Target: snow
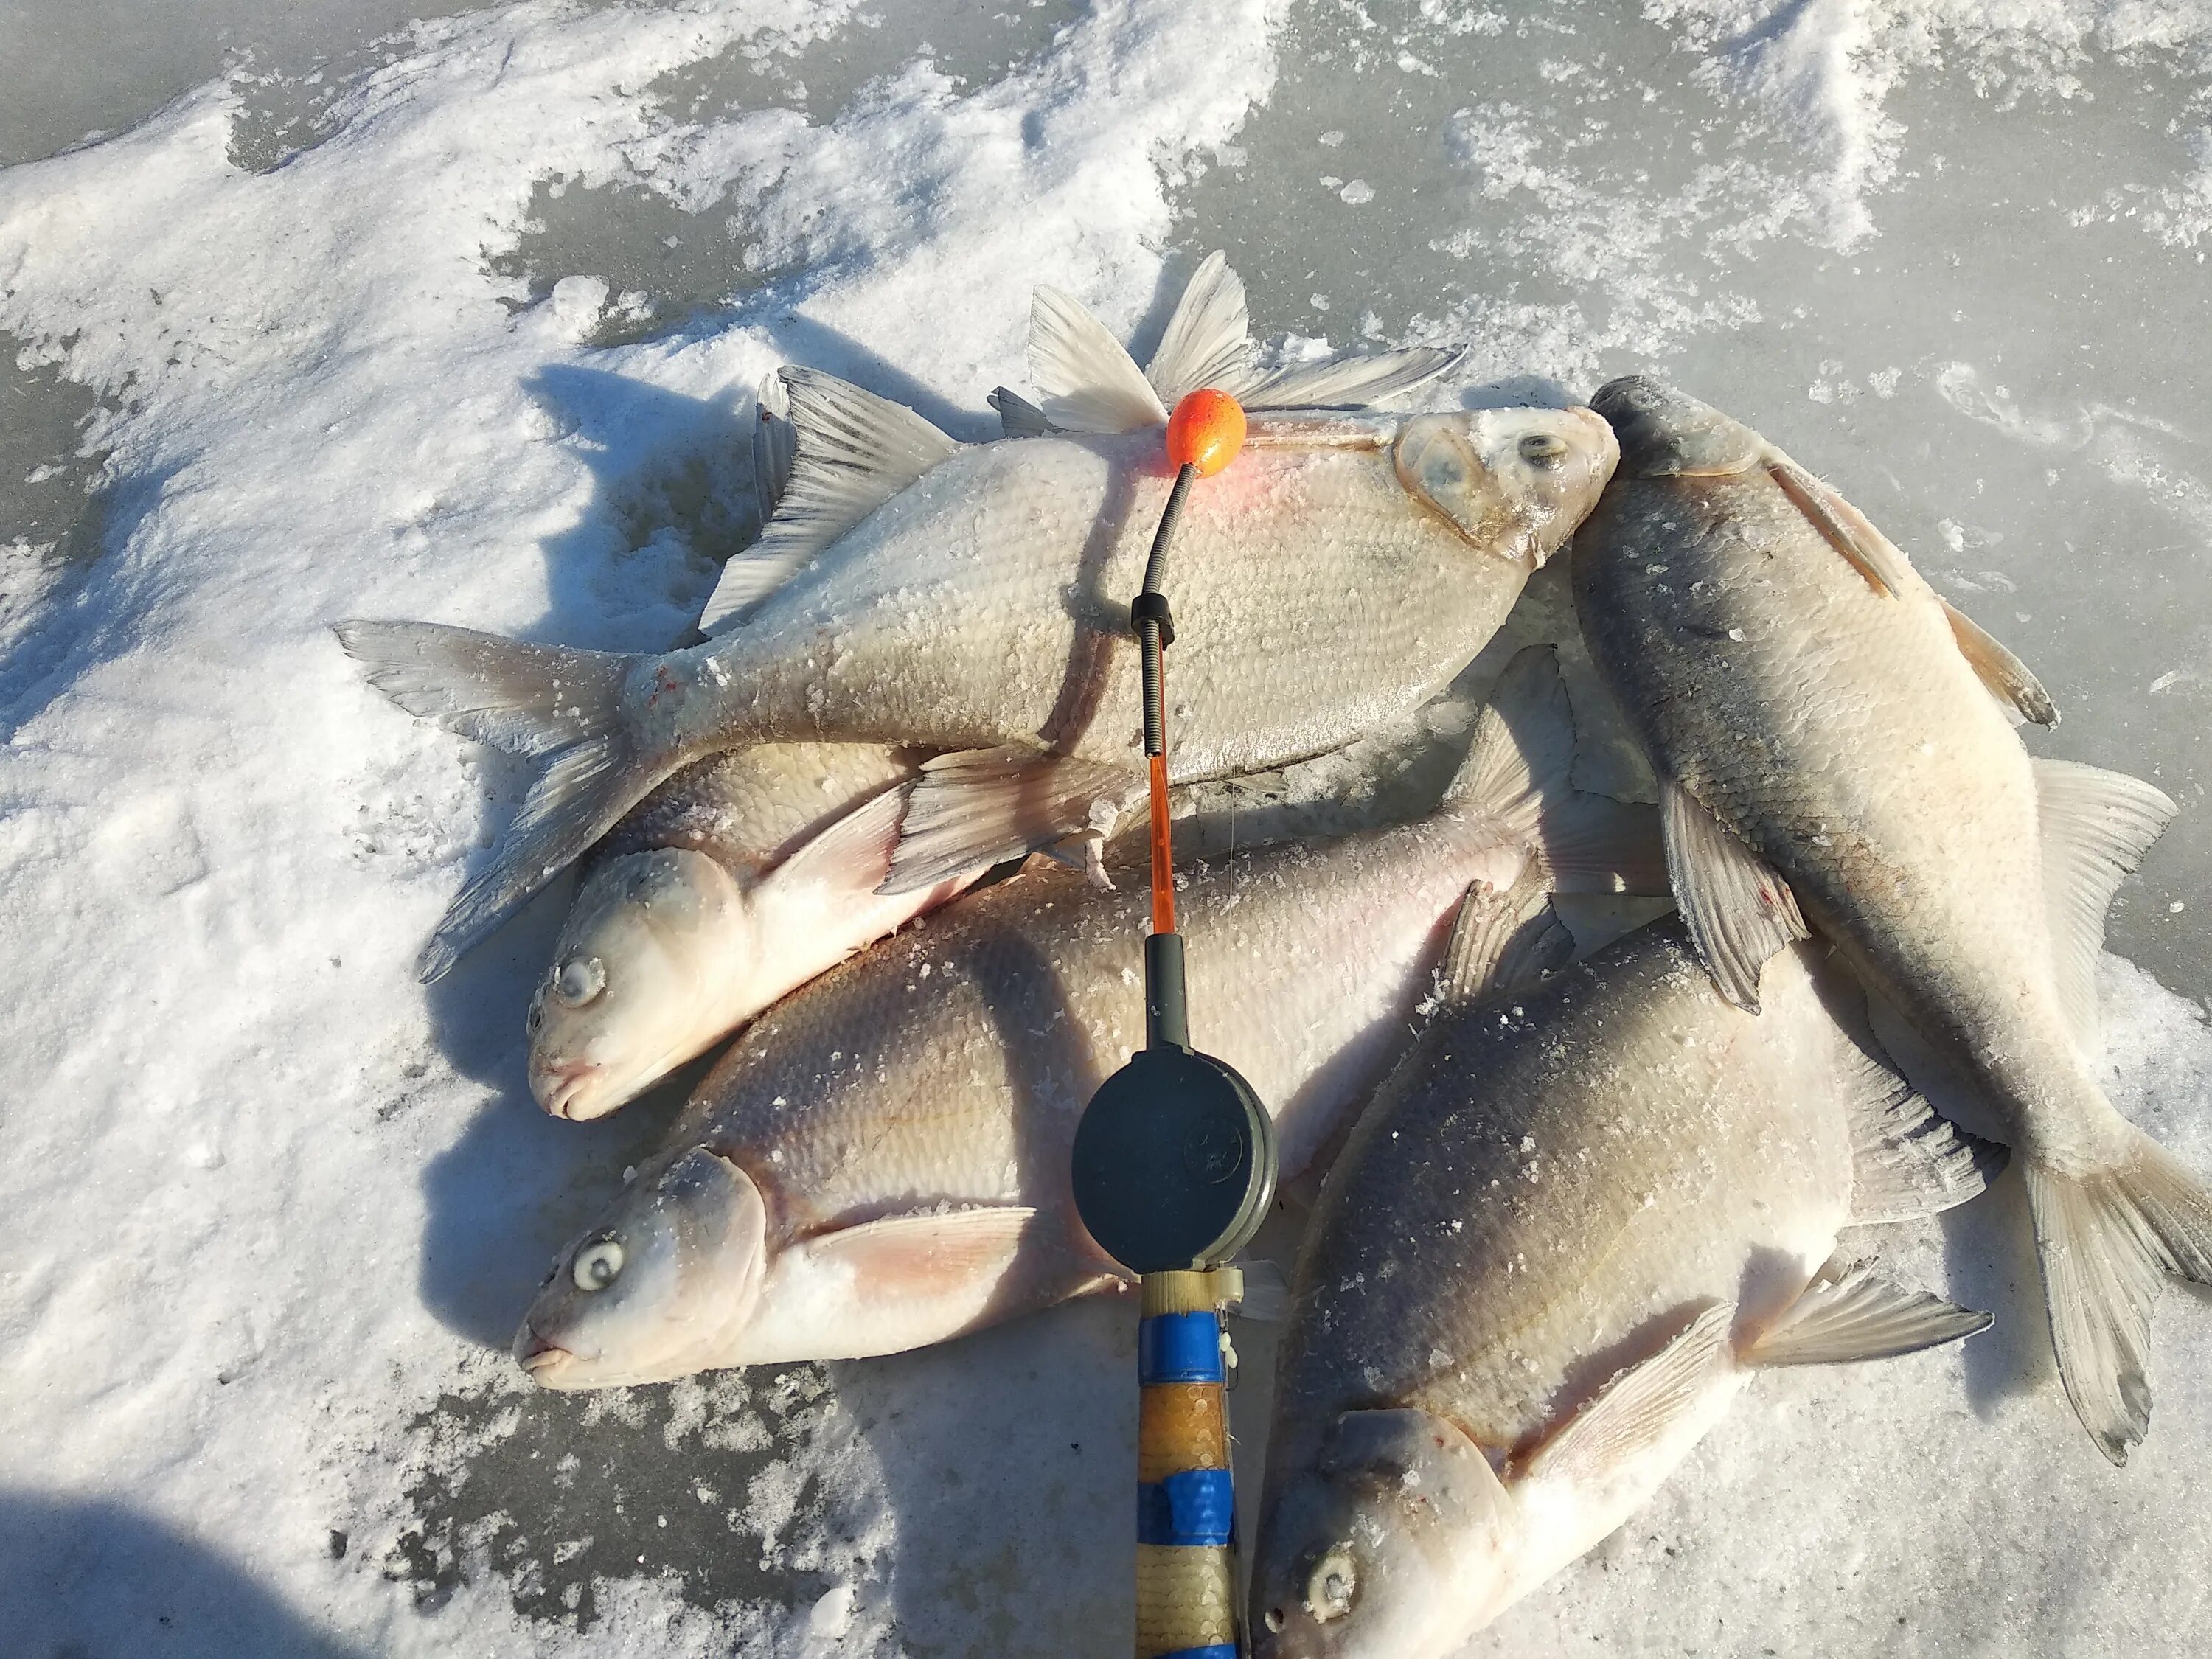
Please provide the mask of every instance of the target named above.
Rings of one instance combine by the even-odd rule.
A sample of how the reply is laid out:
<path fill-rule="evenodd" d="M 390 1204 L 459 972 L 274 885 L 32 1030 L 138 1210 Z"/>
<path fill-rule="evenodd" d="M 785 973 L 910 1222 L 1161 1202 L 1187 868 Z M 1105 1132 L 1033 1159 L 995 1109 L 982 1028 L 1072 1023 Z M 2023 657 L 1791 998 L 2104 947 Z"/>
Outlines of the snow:
<path fill-rule="evenodd" d="M 2037 748 L 2155 777 L 2185 808 L 2117 911 L 2104 982 L 2115 1098 L 2198 1168 L 2212 1170 L 2202 773 L 2212 623 L 2212 398 L 2197 368 L 2212 181 L 2212 6 L 2054 0 L 1650 0 L 1639 18 L 1607 4 L 959 4 L 726 0 L 458 9 L 379 41 L 406 9 L 198 3 L 135 33 L 96 5 L 9 13 L 1 112 L 0 432 L 0 917 L 15 991 L 0 1018 L 9 1235 L 0 1250 L 0 1604 L 26 1654 L 1120 1652 L 1124 1646 L 1133 1322 L 1126 1305 L 1078 1306 L 930 1352 L 570 1399 L 531 1392 L 503 1351 L 538 1273 L 656 1138 L 678 1090 L 588 1127 L 544 1119 L 523 1088 L 521 1013 L 564 892 L 427 992 L 408 967 L 455 884 L 519 795 L 520 773 L 383 706 L 325 631 L 343 616 L 418 616 L 600 647 L 657 647 L 695 617 L 719 558 L 750 533 L 743 421 L 757 377 L 787 358 L 850 374 L 972 438 L 992 384 L 1019 385 L 1029 287 L 1052 280 L 1146 341 L 1196 257 L 1226 246 L 1270 337 L 1468 341 L 1470 399 L 1656 368 L 1745 417 L 1835 481 L 2045 678 L 2067 717 Z M 2051 1375 L 2015 1182 L 1942 1224 L 1867 1239 L 1901 1273 L 2000 1316 L 1991 1336 L 1891 1365 L 1764 1377 L 1640 1518 L 1471 1650 L 2124 1653 L 2212 1645 L 2197 1473 L 2212 1447 L 2212 1321 L 2185 1291 L 2161 1302 L 2154 1433 L 2125 1472 L 2109 1470 L 2075 1426 Z M 1245 1327 L 1243 1491 L 1250 1498 L 1271 1332 Z M 1618 784 L 1633 770 L 1601 739 L 1584 774 Z M 1554 580 L 1517 631 L 1557 621 Z"/>

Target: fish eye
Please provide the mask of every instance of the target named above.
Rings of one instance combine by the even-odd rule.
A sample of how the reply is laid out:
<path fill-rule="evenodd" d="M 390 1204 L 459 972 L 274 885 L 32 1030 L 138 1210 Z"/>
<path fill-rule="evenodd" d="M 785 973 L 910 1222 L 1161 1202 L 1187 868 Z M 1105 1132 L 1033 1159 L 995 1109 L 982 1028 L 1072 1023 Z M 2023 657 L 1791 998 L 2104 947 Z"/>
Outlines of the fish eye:
<path fill-rule="evenodd" d="M 1522 436 L 1517 447 L 1522 459 L 1532 465 L 1546 469 L 1555 465 L 1566 453 L 1567 446 L 1564 439 L 1553 434 L 1534 433 Z"/>
<path fill-rule="evenodd" d="M 1317 1622 L 1325 1623 L 1350 1613 L 1354 1603 L 1358 1589 L 1356 1567 L 1349 1551 L 1340 1546 L 1328 1553 L 1314 1567 L 1306 1586 L 1305 1604 L 1309 1612 Z"/>
<path fill-rule="evenodd" d="M 607 1238 L 594 1243 L 578 1253 L 573 1270 L 573 1278 L 579 1288 L 589 1291 L 602 1290 L 613 1282 L 621 1272 L 624 1259 L 624 1250 L 617 1240 Z"/>
<path fill-rule="evenodd" d="M 1264 1615 L 1264 1624 L 1272 1633 L 1279 1632 L 1285 1626 L 1286 1616 L 1285 1610 L 1279 1607 L 1273 1607 L 1267 1609 Z"/>
<path fill-rule="evenodd" d="M 570 957 L 560 965 L 553 981 L 553 991 L 563 1004 L 571 1007 L 581 1007 L 600 994 L 606 984 L 606 975 L 603 963 L 596 957 Z"/>

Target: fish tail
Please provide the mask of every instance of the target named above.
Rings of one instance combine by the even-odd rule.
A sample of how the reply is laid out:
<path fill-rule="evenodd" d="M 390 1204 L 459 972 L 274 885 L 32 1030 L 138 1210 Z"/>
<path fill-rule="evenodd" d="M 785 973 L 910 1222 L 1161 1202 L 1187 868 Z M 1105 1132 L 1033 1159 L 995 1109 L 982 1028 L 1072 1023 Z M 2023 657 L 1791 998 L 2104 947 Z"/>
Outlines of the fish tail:
<path fill-rule="evenodd" d="M 440 977 L 602 835 L 682 760 L 681 754 L 646 752 L 627 731 L 620 704 L 620 692 L 638 657 L 522 642 L 466 629 L 421 623 L 349 622 L 335 629 L 346 653 L 365 665 L 369 681 L 398 706 L 454 732 L 545 763 L 486 866 L 467 880 L 421 954 L 417 971 L 425 983 Z"/>
<path fill-rule="evenodd" d="M 2045 1281 L 2046 1305 L 2062 1381 L 2078 1415 L 2106 1458 L 2119 1466 L 2148 1431 L 2151 1395 L 2147 1373 L 2152 1313 L 2162 1274 L 2177 1274 L 2199 1285 L 2212 1285 L 2212 1196 L 2203 1179 L 2141 1131 L 2130 1127 L 2127 1153 L 2121 1162 L 2084 1177 L 2032 1158 L 2025 1165 L 2027 1189 Z"/>

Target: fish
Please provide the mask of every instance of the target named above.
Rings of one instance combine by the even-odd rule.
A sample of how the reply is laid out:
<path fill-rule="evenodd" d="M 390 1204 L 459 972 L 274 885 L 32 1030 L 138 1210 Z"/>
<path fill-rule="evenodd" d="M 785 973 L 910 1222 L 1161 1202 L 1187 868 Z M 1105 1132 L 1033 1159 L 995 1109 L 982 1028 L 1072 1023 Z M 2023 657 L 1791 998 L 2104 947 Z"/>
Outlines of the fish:
<path fill-rule="evenodd" d="M 1938 1119 L 1869 1045 L 1857 986 L 1814 943 L 1794 944 L 1769 963 L 1759 1015 L 1719 996 L 1678 920 L 1649 925 L 1511 999 L 1485 1004 L 1479 986 L 1449 982 L 1429 1023 L 1379 1090 L 1327 1178 L 1291 1279 L 1291 1310 L 1280 1346 L 1247 1608 L 1255 1659 L 1437 1659 L 1604 1538 L 1652 1494 L 1759 1369 L 1906 1354 L 1986 1328 L 1990 1316 L 1888 1282 L 1869 1263 L 1832 1259 L 1841 1227 L 1933 1213 L 1978 1194 L 2002 1157 Z"/>
<path fill-rule="evenodd" d="M 772 744 L 710 756 L 680 770 L 640 804 L 595 848 L 528 1012 L 528 1082 L 534 1097 L 552 1115 L 585 1121 L 611 1112 L 784 994 L 869 943 L 953 897 L 977 872 L 896 896 L 878 896 L 916 764 L 908 752 L 881 745 Z"/>
<path fill-rule="evenodd" d="M 1656 771 L 1673 886 L 1702 957 L 1733 1000 L 1758 1006 L 1760 960 L 1808 929 L 1832 940 L 1863 981 L 1966 1085 L 2021 1155 L 2059 1375 L 2077 1415 L 2103 1454 L 2118 1466 L 2148 1430 L 2151 1312 L 2165 1274 L 2212 1284 L 2212 1191 L 2110 1103 L 2100 1084 L 2094 969 L 2111 896 L 2177 809 L 2154 786 L 2080 763 L 2029 757 L 2011 722 L 2056 723 L 2051 697 L 2020 659 L 1936 593 L 1895 546 L 1841 496 L 1747 426 L 1680 392 L 1635 376 L 1610 383 L 1592 399 L 1620 437 L 1620 469 L 1576 543 L 1570 574 L 1590 653 Z"/>
<path fill-rule="evenodd" d="M 1035 868 L 969 896 L 913 933 L 879 944 L 792 995 L 751 1024 L 699 1087 L 668 1140 L 597 1224 L 564 1251 L 517 1334 L 516 1357 L 541 1385 L 572 1389 L 663 1380 L 714 1367 L 891 1352 L 939 1340 L 1111 1283 L 1118 1271 L 1083 1231 L 1073 1202 L 1068 1163 L 1076 1121 L 1094 1090 L 1142 1040 L 1141 949 L 1148 895 L 1097 889 L 1077 870 Z M 1286 1176 L 1312 1162 L 1400 1045 L 1455 908 L 1472 883 L 1503 893 L 1534 868 L 1547 887 L 1662 886 L 1650 811 L 1571 790 L 1572 723 L 1553 654 L 1540 647 L 1510 663 L 1441 804 L 1424 818 L 1321 844 L 1292 843 L 1177 868 L 1194 1042 L 1242 1070 L 1273 1115 Z"/>
<path fill-rule="evenodd" d="M 1103 836 L 1145 790 L 1137 653 L 1127 613 L 1171 481 L 1161 444 L 1162 394 L 1115 340 L 1067 297 L 1043 291 L 1031 344 L 1048 428 L 1018 440 L 961 444 L 903 407 L 811 369 L 785 369 L 796 447 L 789 486 L 758 544 L 726 565 L 701 645 L 635 656 L 531 643 L 428 622 L 347 621 L 335 629 L 374 687 L 416 716 L 541 763 L 524 801 L 488 860 L 465 884 L 423 953 L 419 970 L 433 979 L 584 850 L 660 780 L 701 755 L 767 741 L 854 741 L 939 750 L 911 796 L 884 892 L 906 891 L 1075 836 Z M 1167 708 L 1175 781 L 1255 772 L 1328 750 L 1419 707 L 1496 632 L 1526 581 L 1593 506 L 1615 459 L 1611 428 L 1589 410 L 1518 407 L 1399 415 L 1359 410 L 1266 411 L 1261 381 L 1243 455 L 1189 495 L 1167 580 L 1176 615 Z M 1220 318 L 1187 296 L 1170 323 L 1177 364 L 1211 362 Z M 1395 386 L 1415 371 L 1389 362 L 1376 383 Z"/>

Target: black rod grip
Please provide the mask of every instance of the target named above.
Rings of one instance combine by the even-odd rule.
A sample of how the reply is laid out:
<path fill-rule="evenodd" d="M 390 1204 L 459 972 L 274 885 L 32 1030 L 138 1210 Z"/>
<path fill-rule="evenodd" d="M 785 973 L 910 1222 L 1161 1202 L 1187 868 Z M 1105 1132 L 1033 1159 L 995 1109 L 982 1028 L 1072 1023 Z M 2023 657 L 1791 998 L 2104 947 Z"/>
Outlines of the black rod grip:
<path fill-rule="evenodd" d="M 1146 1047 L 1152 1049 L 1166 1046 L 1188 1048 L 1185 990 L 1185 958 L 1182 936 L 1176 933 L 1154 933 L 1146 936 L 1145 945 Z"/>

